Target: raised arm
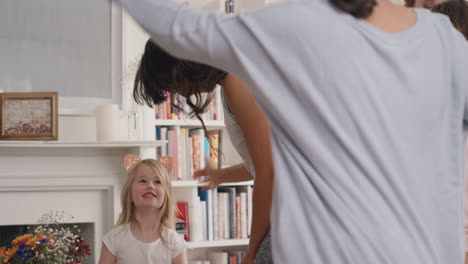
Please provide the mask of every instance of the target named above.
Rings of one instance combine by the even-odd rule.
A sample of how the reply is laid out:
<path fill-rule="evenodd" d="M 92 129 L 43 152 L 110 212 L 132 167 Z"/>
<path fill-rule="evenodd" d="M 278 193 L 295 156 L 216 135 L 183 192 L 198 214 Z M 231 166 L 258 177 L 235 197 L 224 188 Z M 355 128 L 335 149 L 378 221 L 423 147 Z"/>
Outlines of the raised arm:
<path fill-rule="evenodd" d="M 238 36 L 242 27 L 237 18 L 220 12 L 216 12 L 198 11 L 176 2 L 172 0 L 118 0 L 121 4 L 134 19 L 150 34 L 153 41 L 170 53 L 178 57 L 211 65 L 216 66 L 225 70 L 222 66 L 228 64 L 232 65 L 234 57 L 232 45 L 232 41 L 242 43 Z"/>
<path fill-rule="evenodd" d="M 210 189 L 215 188 L 224 183 L 229 183 L 253 180 L 253 177 L 242 162 L 239 164 L 228 167 L 220 169 L 213 169 L 207 166 L 206 168 L 199 170 L 194 172 L 194 179 L 200 180 L 204 176 L 208 176 L 208 179 L 202 181 L 207 183 L 207 185 L 202 186 L 202 189 Z"/>
<path fill-rule="evenodd" d="M 225 91 L 230 106 L 239 123 L 246 140 L 250 156 L 254 164 L 256 175 L 254 180 L 253 199 L 253 212 L 250 242 L 246 260 L 242 263 L 252 263 L 259 248 L 270 226 L 270 216 L 272 201 L 273 182 L 274 174 L 270 138 L 270 130 L 268 121 L 253 98 L 247 87 L 234 76 L 228 75 L 225 80 Z"/>

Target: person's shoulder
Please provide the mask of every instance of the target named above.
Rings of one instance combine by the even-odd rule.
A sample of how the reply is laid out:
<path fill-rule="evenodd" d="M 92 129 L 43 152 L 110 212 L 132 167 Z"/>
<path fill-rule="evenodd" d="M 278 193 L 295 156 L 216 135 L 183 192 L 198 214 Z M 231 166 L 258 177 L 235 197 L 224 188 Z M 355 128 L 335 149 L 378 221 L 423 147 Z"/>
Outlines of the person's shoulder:
<path fill-rule="evenodd" d="M 116 226 L 106 233 L 102 239 L 102 241 L 105 245 L 112 255 L 116 256 L 121 248 L 122 248 L 122 243 L 128 240 L 126 236 L 128 236 L 128 224 L 122 224 L 124 225 L 120 225 Z"/>
<path fill-rule="evenodd" d="M 432 24 L 436 26 L 447 27 L 453 27 L 453 26 L 448 16 L 444 14 L 432 12 L 428 10 L 422 9 L 416 9 L 418 13 L 422 16 L 428 17 L 432 23 Z"/>
<path fill-rule="evenodd" d="M 183 238 L 182 235 L 178 234 L 174 229 L 169 229 L 171 228 L 164 227 L 163 231 L 163 235 L 167 242 L 166 245 L 169 250 L 171 253 L 171 259 L 172 259 L 180 254 L 183 250 L 187 248 L 187 244 Z"/>
<path fill-rule="evenodd" d="M 419 14 L 417 16 L 430 22 L 431 23 L 427 23 L 427 27 L 431 29 L 436 31 L 438 35 L 440 40 L 444 42 L 448 45 L 452 45 L 455 42 L 466 44 L 466 40 L 460 32 L 455 28 L 447 15 L 439 13 L 432 12 L 421 8 L 415 8 L 414 10 Z"/>
<path fill-rule="evenodd" d="M 176 231 L 176 230 L 170 228 L 164 227 L 163 230 L 163 234 L 164 238 L 170 241 L 173 240 L 178 239 L 180 237 L 181 239 L 181 237 Z"/>
<path fill-rule="evenodd" d="M 262 17 L 292 19 L 291 15 L 295 17 L 307 14 L 309 19 L 321 19 L 322 16 L 325 16 L 324 12 L 328 14 L 336 12 L 327 1 L 321 0 L 280 0 L 266 6 L 252 10 L 248 11 L 242 11 L 239 13 L 239 17 L 245 19 L 254 18 L 258 18 L 262 19 Z M 309 16 L 311 12 L 315 16 Z"/>
<path fill-rule="evenodd" d="M 413 9 L 418 15 L 418 17 L 426 20 L 430 21 L 429 25 L 427 26 L 431 27 L 435 27 L 437 29 L 447 30 L 451 31 L 455 29 L 449 18 L 446 15 L 439 13 L 432 12 L 428 10 L 421 8 L 415 8 Z"/>
<path fill-rule="evenodd" d="M 176 244 L 180 245 L 181 244 L 185 244 L 185 240 L 184 240 L 182 235 L 178 234 L 175 230 L 170 228 L 164 227 L 163 230 L 162 234 L 164 238 L 165 239 L 171 244 Z"/>

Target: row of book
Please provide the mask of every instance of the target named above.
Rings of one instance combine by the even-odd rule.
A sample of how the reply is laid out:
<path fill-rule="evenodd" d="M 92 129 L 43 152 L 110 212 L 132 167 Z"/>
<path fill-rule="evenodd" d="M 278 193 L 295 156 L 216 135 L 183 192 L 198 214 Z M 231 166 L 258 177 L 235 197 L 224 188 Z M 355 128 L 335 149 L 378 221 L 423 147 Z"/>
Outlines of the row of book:
<path fill-rule="evenodd" d="M 208 252 L 207 260 L 193 260 L 189 261 L 189 264 L 240 264 L 242 259 L 245 255 L 245 251 L 235 251 L 231 252 L 221 251 L 211 251 L 213 252 Z"/>
<path fill-rule="evenodd" d="M 173 157 L 173 169 L 170 176 L 171 176 L 172 180 L 193 180 L 192 176 L 195 171 L 204 168 L 208 159 L 213 168 L 219 168 L 221 161 L 219 158 L 220 149 L 222 137 L 222 130 L 211 130 L 207 133 L 201 128 L 190 129 L 177 127 L 156 127 L 156 140 L 166 140 L 169 142 L 165 146 L 157 147 L 156 151 L 158 156 L 165 156 L 167 155 Z"/>
<path fill-rule="evenodd" d="M 186 98 L 178 94 L 174 94 L 166 93 L 167 99 L 166 101 L 160 104 L 155 106 L 155 115 L 156 119 L 168 120 L 194 119 L 194 117 L 188 115 L 191 113 L 191 109 L 186 102 Z M 221 89 L 219 85 L 217 85 L 214 91 L 210 93 L 203 93 L 200 98 L 203 103 L 204 101 L 211 97 L 211 102 L 207 107 L 205 112 L 201 115 L 203 120 L 223 120 L 223 106 L 221 96 Z M 197 100 L 195 96 L 190 96 L 192 103 L 196 104 Z M 173 105 L 177 105 L 177 107 Z"/>
<path fill-rule="evenodd" d="M 185 241 L 197 241 L 235 239 L 246 239 L 250 236 L 250 232 L 252 213 L 252 186 L 238 186 L 236 187 L 220 187 L 216 189 L 206 190 L 198 189 L 198 197 L 196 197 L 189 202 L 185 202 L 181 201 L 177 202 L 178 212 L 177 216 L 179 228 L 175 228 L 179 234 L 184 236 Z"/>

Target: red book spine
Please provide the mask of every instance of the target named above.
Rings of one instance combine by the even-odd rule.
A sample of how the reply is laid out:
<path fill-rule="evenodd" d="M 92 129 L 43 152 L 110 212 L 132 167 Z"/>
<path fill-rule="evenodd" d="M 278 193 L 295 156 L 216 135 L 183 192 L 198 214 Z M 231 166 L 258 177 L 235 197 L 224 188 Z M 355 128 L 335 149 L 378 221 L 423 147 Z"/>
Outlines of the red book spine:
<path fill-rule="evenodd" d="M 185 202 L 177 202 L 177 213 L 176 217 L 180 219 L 185 221 L 184 225 L 184 229 L 187 231 L 184 237 L 184 238 L 186 241 L 190 241 L 189 232 L 189 223 L 188 204 Z"/>
<path fill-rule="evenodd" d="M 237 264 L 237 257 L 235 256 L 229 256 L 229 261 L 230 259 L 229 263 L 232 264 Z"/>

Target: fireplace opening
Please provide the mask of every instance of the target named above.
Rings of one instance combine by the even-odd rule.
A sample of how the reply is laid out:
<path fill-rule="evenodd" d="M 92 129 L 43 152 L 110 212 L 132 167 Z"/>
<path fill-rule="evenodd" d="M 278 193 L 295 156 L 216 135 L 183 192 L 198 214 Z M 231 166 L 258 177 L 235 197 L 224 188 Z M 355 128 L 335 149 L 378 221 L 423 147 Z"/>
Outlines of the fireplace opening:
<path fill-rule="evenodd" d="M 37 224 L 32 225 L 6 225 L 0 226 L 0 248 L 5 246 L 9 249 L 13 240 L 19 236 L 26 234 L 34 234 L 34 230 L 41 225 Z M 59 229 L 63 228 L 72 230 L 75 225 L 80 231 L 80 236 L 82 236 L 91 249 L 91 254 L 88 258 L 85 264 L 94 264 L 96 255 L 95 248 L 95 223 L 67 223 L 63 224 L 58 224 Z M 58 226 L 52 225 L 50 227 L 54 228 Z"/>

